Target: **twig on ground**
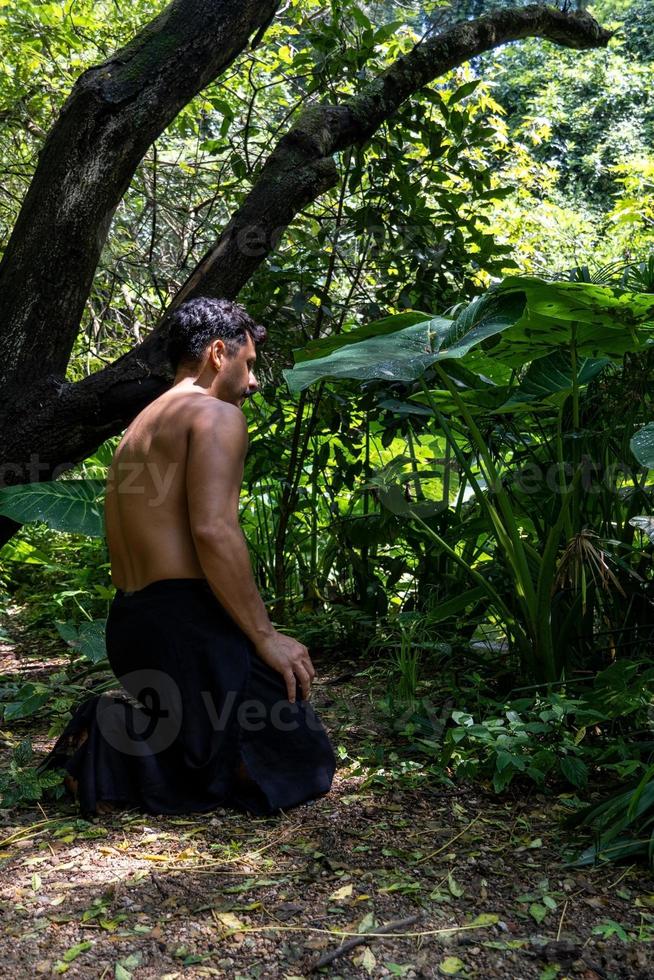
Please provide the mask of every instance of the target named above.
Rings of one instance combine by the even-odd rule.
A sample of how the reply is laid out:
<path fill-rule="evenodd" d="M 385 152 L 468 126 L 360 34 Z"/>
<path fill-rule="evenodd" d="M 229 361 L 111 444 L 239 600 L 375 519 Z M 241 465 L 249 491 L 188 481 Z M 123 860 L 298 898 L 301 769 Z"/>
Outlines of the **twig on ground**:
<path fill-rule="evenodd" d="M 610 891 L 618 885 L 629 873 L 636 865 L 632 864 L 627 867 L 627 868 L 617 879 L 603 889 L 604 892 Z"/>
<path fill-rule="evenodd" d="M 414 867 L 421 865 L 439 854 L 445 850 L 461 837 L 480 819 L 480 815 L 478 815 L 459 833 L 437 849 L 426 855 L 414 863 Z"/>
<path fill-rule="evenodd" d="M 402 920 L 393 920 L 380 927 L 377 927 L 369 933 L 364 933 L 349 940 L 336 949 L 324 954 L 309 968 L 311 972 L 315 971 L 320 968 L 327 965 L 357 946 L 363 944 L 368 943 L 373 939 L 384 934 L 401 930 L 409 927 L 418 921 L 420 915 L 414 915 Z"/>

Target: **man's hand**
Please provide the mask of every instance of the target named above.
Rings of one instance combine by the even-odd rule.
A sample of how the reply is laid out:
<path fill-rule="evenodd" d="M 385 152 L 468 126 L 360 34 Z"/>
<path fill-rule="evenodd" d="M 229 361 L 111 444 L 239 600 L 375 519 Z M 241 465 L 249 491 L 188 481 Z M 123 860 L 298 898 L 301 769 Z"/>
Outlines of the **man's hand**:
<path fill-rule="evenodd" d="M 296 702 L 296 679 L 299 684 L 302 699 L 309 700 L 311 684 L 315 676 L 315 671 L 306 646 L 294 639 L 275 630 L 270 637 L 257 643 L 255 648 L 260 658 L 272 668 L 281 674 L 285 680 L 289 702 Z"/>

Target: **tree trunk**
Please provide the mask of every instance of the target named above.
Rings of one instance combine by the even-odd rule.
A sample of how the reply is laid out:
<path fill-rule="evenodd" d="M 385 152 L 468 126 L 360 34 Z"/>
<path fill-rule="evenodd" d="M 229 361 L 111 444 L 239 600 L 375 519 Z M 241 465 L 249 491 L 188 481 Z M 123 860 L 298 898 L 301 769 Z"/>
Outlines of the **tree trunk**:
<path fill-rule="evenodd" d="M 250 2 L 202 3 L 198 0 L 178 0 L 118 56 L 82 76 L 51 133 L 0 270 L 0 313 L 5 323 L 0 345 L 5 367 L 5 387 L 0 419 L 0 455 L 9 465 L 0 484 L 50 478 L 91 453 L 106 438 L 121 431 L 142 408 L 166 389 L 172 380 L 166 357 L 167 315 L 144 341 L 106 368 L 73 385 L 62 380 L 110 216 L 146 147 L 186 101 L 235 56 L 254 26 L 265 21 L 278 4 Z M 514 40 L 537 36 L 577 50 L 606 46 L 611 35 L 585 13 L 569 15 L 557 9 L 537 5 L 499 11 L 475 21 L 465 22 L 418 45 L 346 102 L 336 106 L 321 104 L 307 108 L 273 151 L 248 197 L 176 296 L 170 309 L 193 295 L 235 296 L 275 245 L 294 216 L 339 180 L 332 155 L 350 146 L 363 144 L 410 96 L 441 75 L 478 54 Z M 180 20 L 180 10 L 193 13 L 189 26 Z M 217 37 L 222 38 L 221 59 L 213 51 Z M 17 379 L 36 380 L 26 391 Z M 16 285 L 12 295 L 4 283 L 11 279 Z M 63 205 L 56 206 L 63 185 Z M 211 53 L 211 70 L 203 61 Z"/>
<path fill-rule="evenodd" d="M 63 380 L 98 261 L 113 215 L 148 147 L 193 97 L 224 70 L 244 48 L 250 36 L 272 18 L 280 0 L 175 0 L 132 41 L 107 61 L 81 74 L 44 144 L 35 173 L 0 266 L 0 384 L 38 380 L 52 376 Z"/>

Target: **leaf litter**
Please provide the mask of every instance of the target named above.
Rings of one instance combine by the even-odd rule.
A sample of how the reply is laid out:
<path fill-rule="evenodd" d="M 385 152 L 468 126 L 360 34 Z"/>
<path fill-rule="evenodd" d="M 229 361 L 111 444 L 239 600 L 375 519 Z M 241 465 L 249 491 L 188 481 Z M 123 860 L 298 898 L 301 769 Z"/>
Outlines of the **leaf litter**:
<path fill-rule="evenodd" d="M 181 818 L 125 811 L 85 821 L 68 804 L 0 811 L 0 914 L 5 941 L 0 950 L 3 975 L 19 977 L 58 976 L 128 980 L 215 976 L 280 980 L 323 975 L 351 978 L 378 976 L 512 978 L 650 978 L 654 919 L 654 888 L 648 871 L 636 866 L 574 869 L 564 863 L 566 842 L 560 831 L 561 801 L 532 791 L 499 798 L 475 786 L 366 785 L 359 767 L 342 764 L 329 796 L 267 820 L 222 809 Z M 335 740 L 352 760 L 368 735 L 338 716 L 320 685 L 314 702 Z M 340 685 L 344 695 L 359 695 L 365 681 L 349 673 Z M 14 724 L 12 736 L 30 733 L 38 749 L 47 750 L 47 735 Z M 12 650 L 3 645 L 4 667 Z M 25 663 L 12 664 L 18 675 Z"/>

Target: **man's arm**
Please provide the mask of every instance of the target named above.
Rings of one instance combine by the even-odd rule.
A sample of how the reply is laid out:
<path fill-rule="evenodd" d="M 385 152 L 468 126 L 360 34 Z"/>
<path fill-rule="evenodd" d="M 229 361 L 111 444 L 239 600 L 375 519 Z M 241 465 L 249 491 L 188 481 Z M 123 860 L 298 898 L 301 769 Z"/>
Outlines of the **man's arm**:
<path fill-rule="evenodd" d="M 239 502 L 245 457 L 248 446 L 247 421 L 237 406 L 225 404 L 204 408 L 192 423 L 189 438 L 186 488 L 190 528 L 199 561 L 211 587 L 231 617 L 255 644 L 273 634 L 274 629 L 255 583 L 246 542 L 238 522 Z"/>
<path fill-rule="evenodd" d="M 255 583 L 247 545 L 238 521 L 240 491 L 248 443 L 247 422 L 241 410 L 226 402 L 202 408 L 190 427 L 186 479 L 189 521 L 198 559 L 213 591 L 224 608 L 254 644 L 261 658 L 284 676 L 290 701 L 295 700 L 295 677 L 299 680 L 304 698 L 308 696 L 311 681 L 315 673 L 305 646 L 277 631 L 272 624 Z"/>

